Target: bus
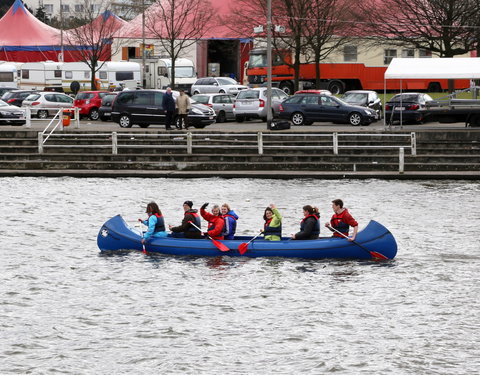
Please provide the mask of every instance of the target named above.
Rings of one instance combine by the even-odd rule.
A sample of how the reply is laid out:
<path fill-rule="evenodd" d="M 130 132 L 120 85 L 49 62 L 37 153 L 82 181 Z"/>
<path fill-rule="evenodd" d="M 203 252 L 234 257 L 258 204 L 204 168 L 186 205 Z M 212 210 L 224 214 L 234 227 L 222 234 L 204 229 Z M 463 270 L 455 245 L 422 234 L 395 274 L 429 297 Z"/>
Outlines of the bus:
<path fill-rule="evenodd" d="M 381 91 L 385 89 L 390 91 L 400 89 L 400 80 L 384 80 L 384 76 L 387 66 L 367 66 L 363 63 L 351 62 L 344 62 L 340 63 L 320 63 L 320 74 L 321 80 L 319 89 L 326 89 L 335 94 L 341 94 L 349 90 L 368 90 Z M 293 94 L 294 86 L 294 69 L 287 64 L 293 61 L 290 51 L 286 50 L 272 50 L 272 83 L 288 94 Z M 264 85 L 267 77 L 267 67 L 266 48 L 257 48 L 250 51 L 247 72 L 249 86 L 254 87 Z M 444 79 L 429 80 L 425 79 L 406 79 L 401 82 L 402 90 L 440 92 L 448 88 L 448 80 Z M 303 88 L 314 88 L 316 80 L 316 63 L 300 63 L 300 83 Z M 455 80 L 455 89 L 464 89 L 470 87 L 470 80 Z"/>

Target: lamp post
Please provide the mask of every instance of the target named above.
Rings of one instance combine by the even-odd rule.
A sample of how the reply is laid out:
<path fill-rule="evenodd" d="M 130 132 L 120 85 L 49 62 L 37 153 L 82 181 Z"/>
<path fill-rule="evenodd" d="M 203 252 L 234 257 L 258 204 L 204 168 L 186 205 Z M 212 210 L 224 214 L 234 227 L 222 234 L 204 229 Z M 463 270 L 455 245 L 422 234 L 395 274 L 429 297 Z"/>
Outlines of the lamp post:
<path fill-rule="evenodd" d="M 142 87 L 145 88 L 146 84 L 146 71 L 145 62 L 146 64 L 145 57 L 145 0 L 142 0 Z"/>
<path fill-rule="evenodd" d="M 64 52 L 63 33 L 63 7 L 62 0 L 60 0 L 60 36 L 61 50 L 60 55 L 59 62 L 64 62 Z"/>
<path fill-rule="evenodd" d="M 271 0 L 267 0 L 267 101 L 266 105 L 267 115 L 267 129 L 270 130 L 272 121 L 271 99 L 272 95 L 272 46 L 271 48 L 272 29 Z"/>

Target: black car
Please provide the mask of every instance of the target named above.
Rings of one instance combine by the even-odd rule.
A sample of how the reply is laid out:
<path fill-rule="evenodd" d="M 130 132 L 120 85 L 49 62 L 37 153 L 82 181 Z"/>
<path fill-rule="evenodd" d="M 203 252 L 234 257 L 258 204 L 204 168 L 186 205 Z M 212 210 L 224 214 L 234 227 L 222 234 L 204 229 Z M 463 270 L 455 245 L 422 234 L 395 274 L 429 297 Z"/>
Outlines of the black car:
<path fill-rule="evenodd" d="M 310 93 L 296 94 L 285 100 L 280 106 L 280 110 L 279 117 L 291 120 L 294 125 L 311 125 L 314 121 L 341 123 L 349 123 L 354 126 L 367 125 L 378 119 L 376 112 L 372 109 L 359 106 L 351 105 L 333 96 L 322 94 L 318 95 Z"/>
<path fill-rule="evenodd" d="M 98 110 L 99 117 L 101 121 L 107 121 L 111 120 L 111 118 L 112 106 L 115 99 L 118 94 L 118 92 L 112 92 L 107 94 L 102 98 L 101 105 Z"/>
<path fill-rule="evenodd" d="M 434 101 L 428 94 L 412 92 L 413 93 L 402 93 L 394 96 L 385 104 L 385 119 L 387 124 L 390 124 L 396 121 L 418 123 L 425 121 L 424 114 L 420 110 L 426 108 L 428 103 L 433 103 Z"/>
<path fill-rule="evenodd" d="M 14 87 L 0 87 L 0 98 L 7 92 L 15 90 L 18 90 L 18 88 Z"/>
<path fill-rule="evenodd" d="M 165 90 L 136 90 L 134 91 L 123 91 L 118 94 L 113 103 L 111 115 L 112 121 L 116 122 L 122 127 L 130 127 L 136 123 L 141 127 L 145 128 L 152 124 L 165 124 L 165 111 L 162 107 L 162 101 Z M 215 111 L 209 107 L 192 101 L 191 109 L 188 114 L 189 124 L 197 128 L 203 128 L 208 125 L 214 123 L 216 119 Z M 180 94 L 176 91 L 173 91 L 174 99 Z M 177 121 L 177 115 L 173 121 Z"/>
<path fill-rule="evenodd" d="M 14 105 L 20 108 L 22 104 L 24 99 L 28 96 L 34 93 L 36 93 L 39 91 L 31 90 L 12 90 L 12 91 L 5 92 L 1 98 L 2 100 L 11 105 Z"/>
<path fill-rule="evenodd" d="M 342 96 L 341 99 L 347 103 L 353 105 L 367 107 L 372 109 L 376 111 L 378 119 L 382 119 L 382 111 L 383 111 L 381 99 L 379 97 L 376 91 L 366 90 L 353 90 L 345 92 Z"/>
<path fill-rule="evenodd" d="M 25 116 L 25 112 L 21 109 L 16 106 L 13 106 L 8 104 L 2 100 L 0 100 L 0 125 L 22 125 L 26 123 Z"/>

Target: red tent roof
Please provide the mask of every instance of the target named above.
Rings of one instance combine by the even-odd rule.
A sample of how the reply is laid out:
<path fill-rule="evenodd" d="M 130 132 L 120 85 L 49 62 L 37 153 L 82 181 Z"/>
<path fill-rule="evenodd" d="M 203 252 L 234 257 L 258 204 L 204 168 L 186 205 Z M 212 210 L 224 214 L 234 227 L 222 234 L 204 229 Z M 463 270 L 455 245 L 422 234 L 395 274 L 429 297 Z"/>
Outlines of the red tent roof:
<path fill-rule="evenodd" d="M 16 0 L 9 10 L 0 20 L 0 44 L 4 46 L 51 46 L 60 44 L 60 30 L 56 29 L 45 24 L 33 16 L 24 6 L 21 0 Z"/>
<path fill-rule="evenodd" d="M 110 37 L 114 32 L 127 25 L 127 21 L 122 19 L 110 11 L 106 11 L 96 17 L 91 23 L 79 27 L 78 30 L 85 30 L 85 32 L 92 32 L 101 33 L 100 36 L 105 35 L 105 37 Z M 97 38 L 99 35 L 96 35 Z"/>

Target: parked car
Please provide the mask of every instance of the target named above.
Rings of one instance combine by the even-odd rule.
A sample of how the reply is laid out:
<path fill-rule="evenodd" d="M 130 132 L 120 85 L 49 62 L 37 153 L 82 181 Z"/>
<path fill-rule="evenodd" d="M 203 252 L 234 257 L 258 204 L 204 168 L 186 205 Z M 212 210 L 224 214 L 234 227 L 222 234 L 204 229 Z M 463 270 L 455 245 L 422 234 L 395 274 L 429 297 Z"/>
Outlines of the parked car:
<path fill-rule="evenodd" d="M 38 92 L 30 95 L 26 97 L 22 104 L 22 107 L 30 107 L 31 113 L 32 115 L 36 115 L 39 118 L 44 119 L 50 116 L 55 114 L 60 108 L 71 108 L 73 105 L 73 99 L 69 96 L 65 94 L 53 92 Z"/>
<path fill-rule="evenodd" d="M 329 90 L 321 89 L 305 89 L 303 90 L 299 90 L 294 93 L 297 94 L 302 94 L 306 93 L 319 94 L 332 95 L 332 94 Z"/>
<path fill-rule="evenodd" d="M 192 95 L 191 99 L 201 104 L 203 104 L 213 108 L 217 117 L 215 122 L 220 123 L 230 120 L 234 120 L 235 118 L 233 111 L 234 99 L 232 95 L 220 93 L 213 94 L 202 94 Z"/>
<path fill-rule="evenodd" d="M 0 99 L 0 125 L 22 125 L 26 123 L 25 118 L 25 111 L 16 106 L 10 105 L 4 101 Z"/>
<path fill-rule="evenodd" d="M 99 118 L 102 121 L 107 121 L 111 120 L 111 115 L 113 102 L 118 94 L 118 92 L 110 92 L 102 98 L 101 104 L 98 110 Z"/>
<path fill-rule="evenodd" d="M 14 87 L 0 87 L 0 98 L 7 92 L 15 90 L 18 90 L 18 88 Z"/>
<path fill-rule="evenodd" d="M 242 122 L 251 118 L 259 118 L 266 122 L 267 118 L 267 110 L 266 106 L 267 98 L 267 88 L 263 87 L 250 89 L 240 91 L 235 100 L 233 110 L 237 122 Z M 279 113 L 279 106 L 288 96 L 285 92 L 277 88 L 272 88 L 271 108 L 273 117 Z"/>
<path fill-rule="evenodd" d="M 165 112 L 162 106 L 163 97 L 165 90 L 136 90 L 134 91 L 123 91 L 119 93 L 113 103 L 112 110 L 112 121 L 116 122 L 122 127 L 126 128 L 136 124 L 145 129 L 150 124 L 165 124 Z M 192 105 L 188 116 L 190 125 L 196 128 L 202 128 L 215 122 L 216 118 L 215 112 L 212 108 L 196 102 L 192 100 Z M 178 91 L 173 91 L 174 99 L 179 95 Z M 173 121 L 178 121 L 177 115 Z"/>
<path fill-rule="evenodd" d="M 378 96 L 377 92 L 369 90 L 352 90 L 344 93 L 341 99 L 349 104 L 354 105 L 367 107 L 375 110 L 377 114 L 379 119 L 381 119 L 383 110 L 382 106 L 382 102 Z"/>
<path fill-rule="evenodd" d="M 34 93 L 39 92 L 35 90 L 12 90 L 12 91 L 5 92 L 1 98 L 2 100 L 11 105 L 14 105 L 18 107 L 21 107 L 23 102 L 25 98 Z"/>
<path fill-rule="evenodd" d="M 340 123 L 349 123 L 354 126 L 364 125 L 368 125 L 377 119 L 377 115 L 375 111 L 371 109 L 359 106 L 350 105 L 338 98 L 328 95 L 297 94 L 290 97 L 283 102 L 280 106 L 280 118 L 291 120 L 294 125 L 310 125 L 316 121 Z"/>
<path fill-rule="evenodd" d="M 82 91 L 77 94 L 74 101 L 74 106 L 80 109 L 79 113 L 81 117 L 88 116 L 92 120 L 99 120 L 99 114 L 98 110 L 101 105 L 102 98 L 110 92 L 106 91 Z"/>
<path fill-rule="evenodd" d="M 247 86 L 241 85 L 233 79 L 228 77 L 208 77 L 199 79 L 191 86 L 190 92 L 194 95 L 202 93 L 226 93 L 230 94 L 235 95 L 240 91 L 248 88 Z"/>
<path fill-rule="evenodd" d="M 385 104 L 385 119 L 387 124 L 390 124 L 396 121 L 408 122 L 421 123 L 424 119 L 424 114 L 418 110 L 426 108 L 428 104 L 435 102 L 428 94 L 422 93 L 411 92 L 409 93 L 402 93 L 394 96 Z"/>

